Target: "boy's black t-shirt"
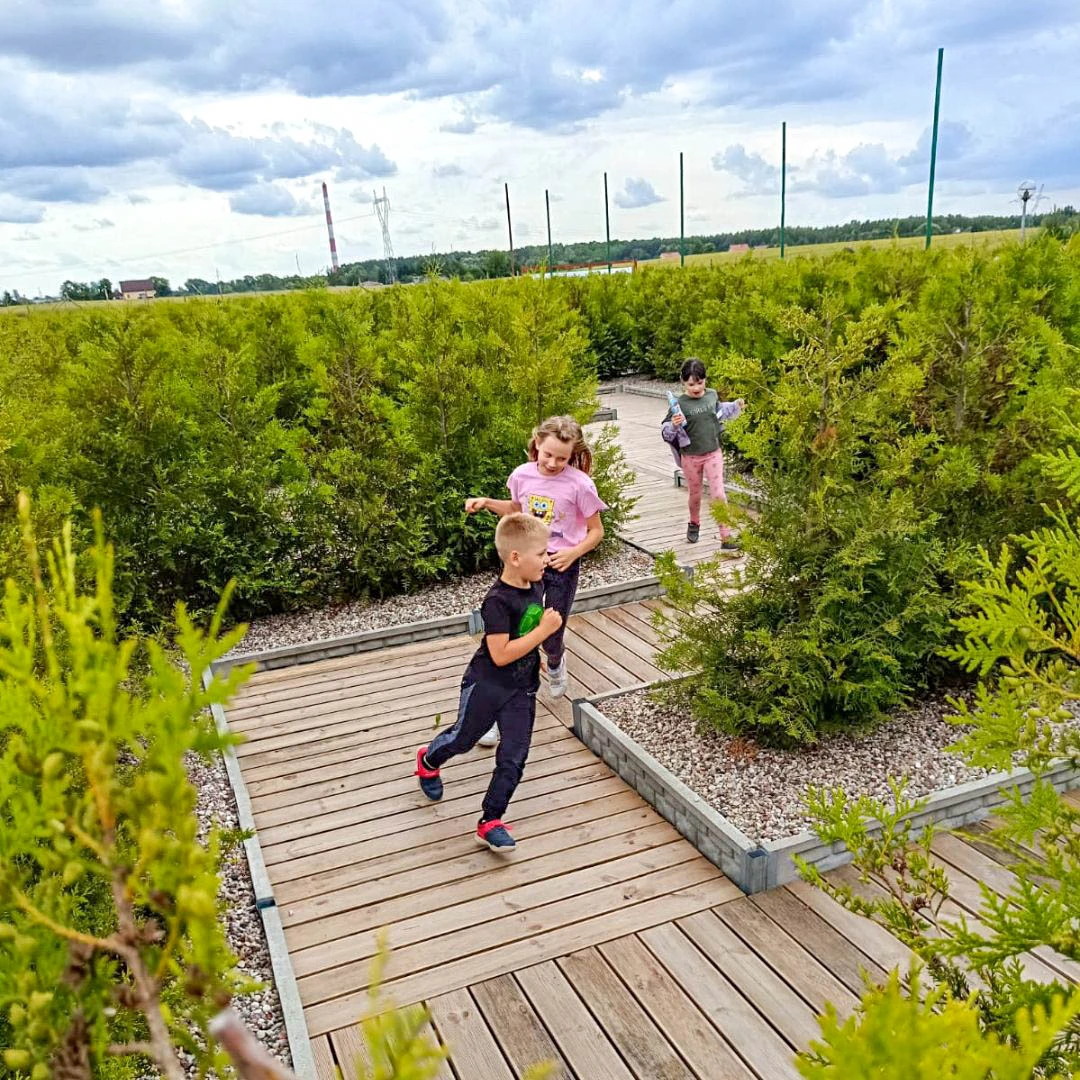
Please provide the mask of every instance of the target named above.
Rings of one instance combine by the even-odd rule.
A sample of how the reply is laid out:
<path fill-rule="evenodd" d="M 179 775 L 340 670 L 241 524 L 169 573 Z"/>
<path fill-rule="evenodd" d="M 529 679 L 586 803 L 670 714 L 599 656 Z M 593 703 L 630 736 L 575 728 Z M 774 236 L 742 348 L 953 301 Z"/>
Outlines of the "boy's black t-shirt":
<path fill-rule="evenodd" d="M 487 634 L 507 634 L 512 641 L 528 633 L 538 625 L 543 612 L 542 582 L 537 582 L 526 588 L 513 587 L 499 579 L 488 591 L 481 606 L 485 637 L 470 663 L 465 678 L 471 682 L 481 681 L 510 691 L 521 690 L 535 692 L 539 687 L 540 658 L 538 648 L 532 650 L 523 657 L 505 666 L 497 666 L 491 658 L 487 645 Z"/>

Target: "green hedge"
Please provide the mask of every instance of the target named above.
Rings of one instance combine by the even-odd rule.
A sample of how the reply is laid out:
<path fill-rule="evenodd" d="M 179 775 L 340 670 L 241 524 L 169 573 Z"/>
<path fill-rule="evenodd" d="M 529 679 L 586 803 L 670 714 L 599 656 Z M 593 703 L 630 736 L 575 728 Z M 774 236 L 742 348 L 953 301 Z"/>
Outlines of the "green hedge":
<path fill-rule="evenodd" d="M 227 301 L 206 300 L 6 315 L 0 319 L 0 574 L 12 575 L 20 564 L 13 503 L 20 488 L 32 493 L 39 535 L 53 535 L 65 515 L 86 531 L 91 509 L 100 507 L 117 552 L 116 601 L 129 621 L 152 627 L 168 617 L 179 598 L 197 612 L 211 609 L 228 578 L 239 579 L 232 612 L 238 618 L 352 597 L 388 594 L 491 563 L 491 519 L 466 519 L 461 507 L 467 494 L 504 494 L 507 474 L 521 462 L 532 425 L 549 414 L 571 413 L 584 420 L 593 412 L 595 379 L 582 321 L 545 282 L 523 281 L 486 284 L 435 283 L 380 292 L 311 293 Z M 626 507 L 617 454 L 609 444 L 599 455 L 597 483 L 614 508 L 608 523 L 615 526 Z"/>
<path fill-rule="evenodd" d="M 746 533 L 748 591 L 725 599 L 726 578 L 706 568 L 690 585 L 670 571 L 667 582 L 677 606 L 678 639 L 663 657 L 674 669 L 704 671 L 688 691 L 695 714 L 708 725 L 782 739 L 811 740 L 830 726 L 873 718 L 953 674 L 940 658 L 980 546 L 996 549 L 1008 536 L 1038 528 L 1060 495 L 1037 457 L 1077 443 L 1080 402 L 1080 244 L 1045 237 L 1024 246 L 933 251 L 871 250 L 785 264 L 744 261 L 731 270 L 704 270 L 657 283 L 660 295 L 681 295 L 699 316 L 681 346 L 707 359 L 712 380 L 749 403 L 747 414 L 729 432 L 766 496 L 760 518 Z M 679 338 L 678 321 L 660 318 L 657 332 Z M 652 365 L 663 375 L 671 371 L 666 354 Z"/>

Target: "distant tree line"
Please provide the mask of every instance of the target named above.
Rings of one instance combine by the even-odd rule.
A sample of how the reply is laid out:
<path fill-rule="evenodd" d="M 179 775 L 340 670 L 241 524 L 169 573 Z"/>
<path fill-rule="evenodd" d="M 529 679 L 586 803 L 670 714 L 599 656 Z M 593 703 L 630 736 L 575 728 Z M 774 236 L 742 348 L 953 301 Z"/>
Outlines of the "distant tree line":
<path fill-rule="evenodd" d="M 393 261 L 393 280 L 411 283 L 431 274 L 465 281 L 505 277 L 526 268 L 547 264 L 548 248 L 546 244 L 515 247 L 513 259 L 505 248 L 396 257 Z M 370 259 L 342 264 L 339 270 L 325 275 L 277 275 L 266 273 L 219 281 L 191 278 L 174 290 L 164 277 L 151 277 L 158 296 L 264 292 L 313 288 L 325 285 L 358 285 L 366 282 L 389 283 L 390 276 L 386 260 Z M 898 219 L 852 220 L 844 224 L 821 226 L 788 226 L 785 231 L 785 245 L 792 246 L 918 236 L 925 230 L 925 217 L 912 216 Z M 779 227 L 770 227 L 687 237 L 685 243 L 686 254 L 724 252 L 737 243 L 757 247 L 779 246 Z M 1017 215 L 968 215 L 950 214 L 933 218 L 934 231 L 941 233 L 978 232 L 1017 228 Z M 649 260 L 679 249 L 679 237 L 654 237 L 645 239 L 611 240 L 610 257 L 613 261 Z M 609 256 L 605 241 L 582 241 L 574 244 L 553 243 L 550 257 L 556 265 L 605 262 Z M 1049 213 L 1029 216 L 1029 225 L 1045 227 L 1061 239 L 1080 231 L 1080 211 L 1068 205 Z M 120 297 L 108 278 L 93 282 L 64 281 L 60 292 L 61 298 L 77 302 Z M 2 294 L 0 307 L 28 302 L 17 291 Z"/>

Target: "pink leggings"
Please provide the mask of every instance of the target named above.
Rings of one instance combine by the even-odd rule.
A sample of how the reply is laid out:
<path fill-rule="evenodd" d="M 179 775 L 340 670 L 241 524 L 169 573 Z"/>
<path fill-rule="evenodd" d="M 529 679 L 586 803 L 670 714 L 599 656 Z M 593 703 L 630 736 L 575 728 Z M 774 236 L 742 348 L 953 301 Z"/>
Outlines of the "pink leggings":
<path fill-rule="evenodd" d="M 703 478 L 708 480 L 712 500 L 727 501 L 724 486 L 724 469 L 722 451 L 718 450 L 702 455 L 682 455 L 681 462 L 689 493 L 689 521 L 699 525 L 703 485 Z M 731 530 L 722 524 L 719 528 L 721 538 L 727 539 Z"/>

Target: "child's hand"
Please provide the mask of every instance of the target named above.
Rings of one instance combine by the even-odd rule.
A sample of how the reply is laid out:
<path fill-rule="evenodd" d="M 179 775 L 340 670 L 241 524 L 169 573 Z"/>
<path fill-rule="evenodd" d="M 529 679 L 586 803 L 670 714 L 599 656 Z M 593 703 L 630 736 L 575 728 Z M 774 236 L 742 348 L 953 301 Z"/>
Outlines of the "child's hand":
<path fill-rule="evenodd" d="M 673 415 L 670 422 L 676 427 L 682 426 L 685 422 L 685 417 L 681 412 Z"/>
<path fill-rule="evenodd" d="M 559 550 L 548 554 L 547 559 L 547 565 L 560 572 L 568 570 L 576 560 L 574 554 L 569 550 Z"/>
<path fill-rule="evenodd" d="M 562 624 L 562 616 L 558 611 L 552 608 L 545 608 L 539 624 L 539 629 L 544 632 L 545 636 L 549 636 L 557 631 Z"/>
<path fill-rule="evenodd" d="M 740 410 L 744 410 L 746 406 L 744 399 L 740 398 L 741 399 L 737 399 L 736 403 L 740 409 Z"/>
<path fill-rule="evenodd" d="M 480 497 L 475 498 L 470 498 L 465 501 L 465 512 L 469 514 L 473 514 L 479 511 L 486 509 L 487 498 Z"/>

